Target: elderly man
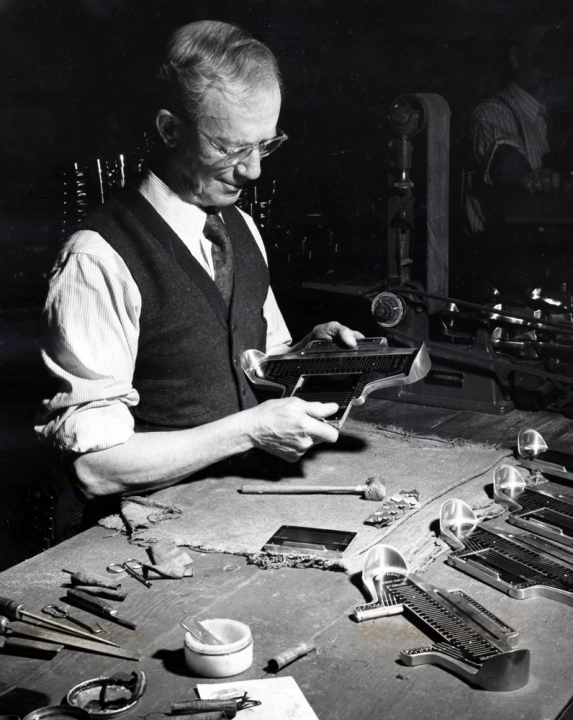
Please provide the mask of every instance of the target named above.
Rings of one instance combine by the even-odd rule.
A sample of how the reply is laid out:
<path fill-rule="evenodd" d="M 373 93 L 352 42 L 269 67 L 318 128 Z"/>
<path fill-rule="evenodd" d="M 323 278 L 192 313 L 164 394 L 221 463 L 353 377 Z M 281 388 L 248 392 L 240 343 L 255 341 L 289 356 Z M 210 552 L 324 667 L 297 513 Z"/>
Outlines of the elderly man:
<path fill-rule="evenodd" d="M 156 117 L 158 147 L 139 189 L 123 191 L 95 212 L 66 244 L 54 269 L 46 309 L 52 340 L 43 355 L 50 371 L 61 380 L 61 391 L 46 403 L 46 421 L 37 431 L 67 454 L 80 497 L 89 499 L 148 491 L 171 485 L 208 466 L 255 447 L 292 462 L 317 443 L 337 441 L 337 431 L 323 420 L 336 411 L 336 403 L 309 403 L 293 398 L 257 402 L 239 365 L 242 351 L 253 347 L 268 353 L 285 352 L 292 342 L 272 292 L 261 238 L 251 218 L 234 207 L 246 182 L 259 177 L 261 159 L 278 148 L 287 137 L 277 129 L 282 89 L 276 60 L 268 48 L 237 27 L 218 22 L 204 21 L 186 25 L 174 34 L 159 76 L 164 90 Z M 315 327 L 308 338 L 330 338 L 352 347 L 361 335 L 333 322 Z"/>

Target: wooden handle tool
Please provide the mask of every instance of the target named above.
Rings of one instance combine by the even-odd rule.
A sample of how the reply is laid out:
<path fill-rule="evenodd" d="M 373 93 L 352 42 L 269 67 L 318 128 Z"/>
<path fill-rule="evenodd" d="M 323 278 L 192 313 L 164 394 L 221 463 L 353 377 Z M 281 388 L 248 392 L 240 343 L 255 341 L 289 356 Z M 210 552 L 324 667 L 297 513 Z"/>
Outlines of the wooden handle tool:
<path fill-rule="evenodd" d="M 319 486 L 297 485 L 286 484 L 281 483 L 260 485 L 243 485 L 241 489 L 241 494 L 345 494 L 362 495 L 366 500 L 380 501 L 384 499 L 386 495 L 386 487 L 384 481 L 377 477 L 374 477 L 369 479 L 365 485 L 349 486 Z"/>

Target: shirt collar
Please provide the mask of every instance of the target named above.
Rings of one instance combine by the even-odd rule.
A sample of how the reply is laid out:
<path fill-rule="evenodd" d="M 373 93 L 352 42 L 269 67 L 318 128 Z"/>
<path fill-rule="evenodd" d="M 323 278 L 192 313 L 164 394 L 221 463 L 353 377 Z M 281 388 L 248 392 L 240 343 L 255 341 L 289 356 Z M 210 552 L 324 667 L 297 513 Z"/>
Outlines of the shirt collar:
<path fill-rule="evenodd" d="M 534 122 L 538 116 L 544 117 L 546 112 L 546 106 L 542 104 L 521 86 L 516 81 L 512 81 L 506 89 L 508 97 L 515 102 L 530 122 Z"/>
<path fill-rule="evenodd" d="M 153 172 L 149 171 L 140 185 L 139 190 L 149 203 L 158 211 L 179 237 L 186 241 L 201 239 L 207 215 L 204 210 L 198 206 L 183 200 L 174 192 L 157 176 Z"/>

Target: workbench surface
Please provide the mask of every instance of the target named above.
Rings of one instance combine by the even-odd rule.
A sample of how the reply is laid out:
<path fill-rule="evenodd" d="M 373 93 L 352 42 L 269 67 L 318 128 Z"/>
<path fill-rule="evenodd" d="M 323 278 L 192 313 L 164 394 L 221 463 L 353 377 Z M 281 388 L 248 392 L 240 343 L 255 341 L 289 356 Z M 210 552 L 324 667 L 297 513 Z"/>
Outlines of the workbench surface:
<path fill-rule="evenodd" d="M 397 662 L 400 650 L 427 644 L 426 635 L 401 615 L 356 624 L 350 617 L 355 606 L 365 601 L 360 579 L 337 572 L 309 569 L 261 570 L 237 556 L 193 553 L 195 575 L 183 580 L 154 580 L 151 590 L 129 578 L 121 582 L 129 597 L 117 605 L 120 615 L 138 624 L 136 632 L 102 620 L 116 642 L 140 655 L 140 663 L 65 649 L 51 661 L 0 655 L 0 714 L 24 715 L 37 708 L 60 703 L 72 686 L 86 679 L 139 669 L 146 671 L 149 687 L 137 706 L 126 717 L 148 717 L 151 713 L 168 714 L 172 702 L 193 699 L 197 683 L 212 682 L 191 676 L 184 663 L 183 630 L 178 623 L 184 617 L 230 617 L 249 624 L 254 638 L 254 663 L 238 680 L 273 677 L 266 669 L 267 661 L 279 652 L 312 638 L 319 649 L 283 669 L 277 676 L 293 676 L 321 720 L 410 720 L 499 718 L 537 720 L 557 719 L 573 693 L 573 608 L 545 599 L 517 601 L 446 565 L 442 555 L 423 574 L 423 579 L 445 589 L 460 588 L 519 632 L 518 647 L 531 650 L 531 669 L 529 685 L 517 691 L 501 694 L 475 689 L 436 666 L 406 667 Z M 0 595 L 16 599 L 30 612 L 38 613 L 43 606 L 65 597 L 63 569 L 88 568 L 103 575 L 108 564 L 132 557 L 147 558 L 143 548 L 128 546 L 125 538 L 97 526 L 0 574 Z M 567 451 L 570 422 L 554 414 L 513 412 L 504 417 L 425 408 L 373 400 L 353 417 L 401 426 L 406 430 L 446 437 L 467 437 L 477 441 L 515 442 L 515 429 L 527 422 L 542 432 L 550 446 Z"/>

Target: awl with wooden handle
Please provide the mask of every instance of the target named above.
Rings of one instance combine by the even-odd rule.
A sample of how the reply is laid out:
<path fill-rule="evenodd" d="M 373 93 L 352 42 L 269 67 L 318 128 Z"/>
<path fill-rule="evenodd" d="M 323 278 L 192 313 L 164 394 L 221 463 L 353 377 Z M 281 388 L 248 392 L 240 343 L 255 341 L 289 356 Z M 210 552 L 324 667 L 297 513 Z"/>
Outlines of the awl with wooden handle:
<path fill-rule="evenodd" d="M 12 624 L 6 617 L 0 616 L 0 634 L 5 635 L 8 639 L 13 636 L 25 638 L 30 638 L 51 643 L 55 643 L 71 649 L 79 650 L 121 658 L 129 660 L 139 661 L 138 657 L 132 653 L 119 647 L 108 647 L 94 641 L 76 637 L 65 636 L 65 634 L 56 632 L 36 626 L 30 626 L 23 623 L 19 624 Z"/>
<path fill-rule="evenodd" d="M 296 485 L 285 483 L 276 483 L 261 485 L 243 485 L 241 488 L 241 494 L 347 494 L 362 495 L 366 500 L 381 501 L 385 499 L 386 495 L 386 487 L 384 481 L 378 477 L 372 477 L 363 485 L 347 486 Z"/>
<path fill-rule="evenodd" d="M 132 622 L 122 618 L 117 615 L 117 610 L 102 600 L 98 598 L 90 596 L 80 590 L 73 589 L 69 589 L 66 594 L 66 598 L 70 604 L 88 611 L 101 617 L 108 619 L 136 631 L 137 626 Z"/>

